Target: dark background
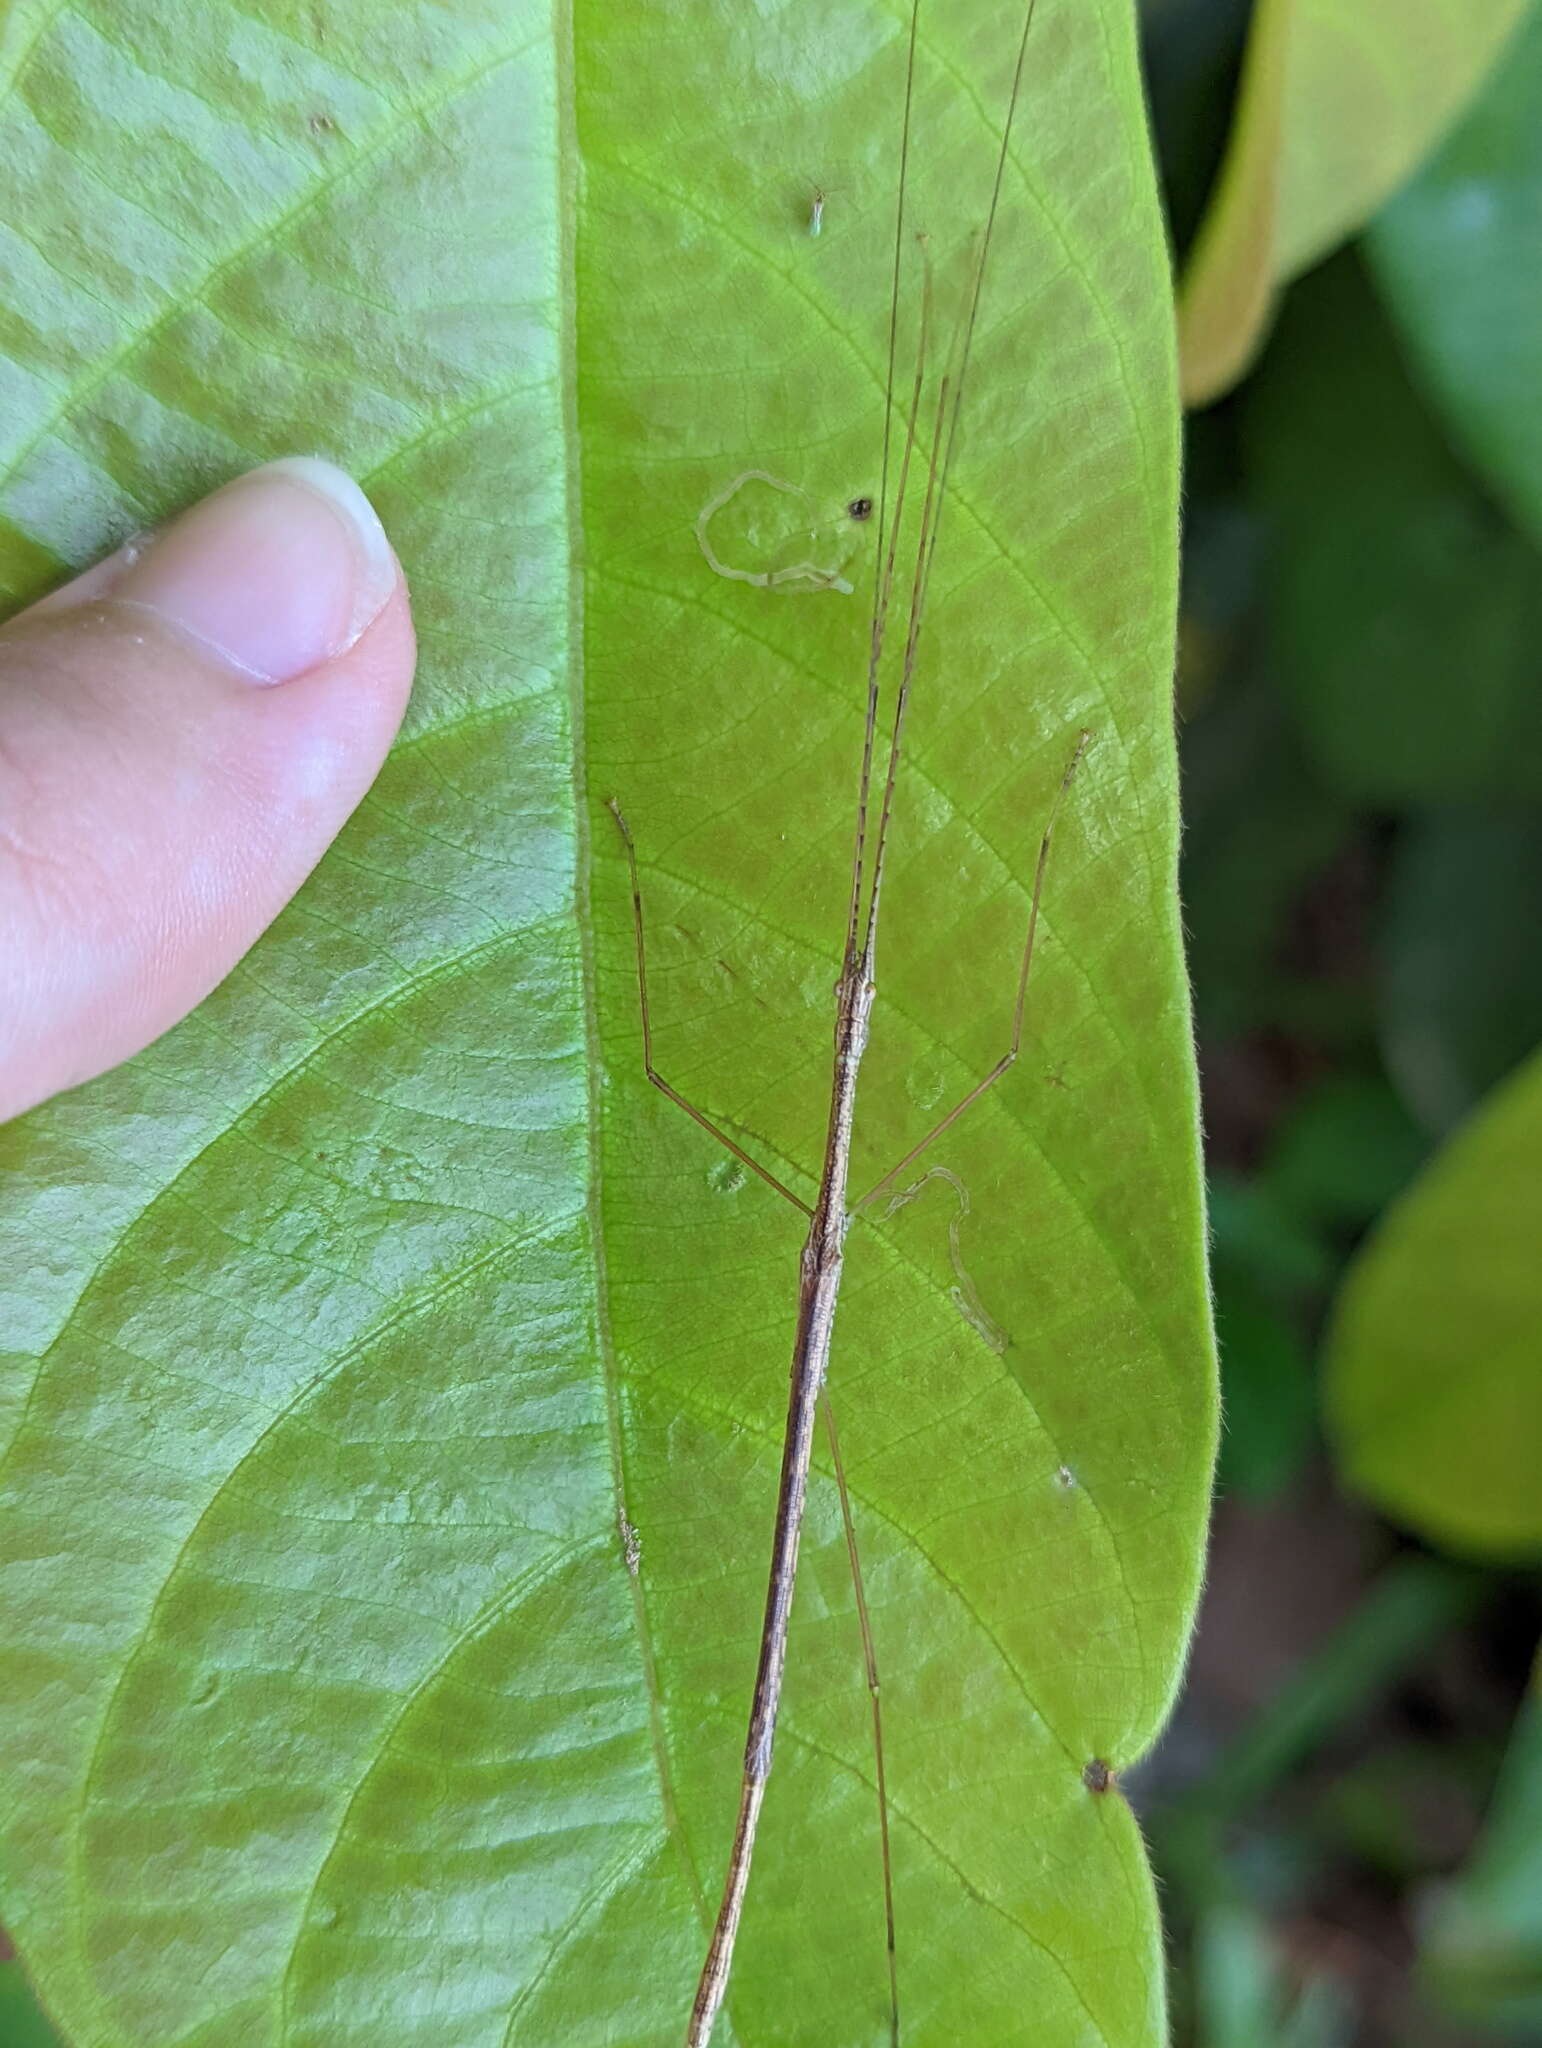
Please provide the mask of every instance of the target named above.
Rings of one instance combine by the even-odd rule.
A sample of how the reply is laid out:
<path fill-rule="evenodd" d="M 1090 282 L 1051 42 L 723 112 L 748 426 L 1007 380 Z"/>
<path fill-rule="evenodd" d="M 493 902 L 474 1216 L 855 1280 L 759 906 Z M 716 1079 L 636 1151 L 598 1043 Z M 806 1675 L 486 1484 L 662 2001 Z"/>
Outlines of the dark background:
<path fill-rule="evenodd" d="M 1185 1696 L 1167 1738 L 1129 1786 L 1157 1860 L 1174 1975 L 1175 2040 L 1202 2048 L 1440 2048 L 1542 2039 L 1542 1946 L 1523 1952 L 1502 1925 L 1472 1929 L 1482 1965 L 1454 1974 L 1434 1933 L 1474 1853 L 1525 1690 L 1542 1620 L 1536 1573 L 1440 1556 L 1345 1493 L 1320 1428 L 1317 1353 L 1328 1309 L 1354 1248 L 1472 1106 L 1542 1040 L 1542 807 L 1517 792 L 1541 789 L 1542 633 L 1524 635 L 1513 732 L 1491 760 L 1463 754 L 1461 721 L 1500 577 L 1542 592 L 1542 563 L 1452 448 L 1354 245 L 1291 287 L 1262 359 L 1236 392 L 1189 419 L 1179 697 L 1186 828 L 1183 887 L 1200 1047 L 1226 1421 L 1208 1583 Z M 1244 0 L 1144 0 L 1146 60 L 1158 149 L 1178 262 L 1193 234 L 1226 138 L 1249 10 Z M 1531 1932 L 1542 1940 L 1542 1810 L 1531 1815 Z"/>
<path fill-rule="evenodd" d="M 1179 693 L 1186 827 L 1183 881 L 1202 1068 L 1226 1419 L 1208 1583 L 1186 1691 L 1167 1738 L 1127 1786 L 1148 1833 L 1162 1889 L 1179 2048 L 1441 2048 L 1542 2036 L 1542 1739 L 1534 1733 L 1495 1795 L 1542 1627 L 1536 1572 L 1438 1554 L 1341 1488 L 1320 1423 L 1318 1349 L 1331 1303 L 1354 1250 L 1453 1129 L 1542 1038 L 1542 563 L 1451 445 L 1354 245 L 1292 287 L 1261 361 L 1237 391 L 1189 420 Z M 1142 0 L 1150 97 L 1175 250 L 1180 266 L 1221 158 L 1249 13 L 1248 0 Z M 1494 620 L 1530 603 L 1503 686 L 1512 712 L 1502 748 L 1472 747 L 1462 708 L 1494 657 Z M 50 2040 L 15 1969 L 0 1969 L 0 2048 L 37 2048 Z M 1472 1858 L 1496 1812 L 1509 1821 L 1508 1891 L 1471 1886 Z M 1466 1902 L 1464 1964 L 1440 1938 L 1455 1898 Z"/>

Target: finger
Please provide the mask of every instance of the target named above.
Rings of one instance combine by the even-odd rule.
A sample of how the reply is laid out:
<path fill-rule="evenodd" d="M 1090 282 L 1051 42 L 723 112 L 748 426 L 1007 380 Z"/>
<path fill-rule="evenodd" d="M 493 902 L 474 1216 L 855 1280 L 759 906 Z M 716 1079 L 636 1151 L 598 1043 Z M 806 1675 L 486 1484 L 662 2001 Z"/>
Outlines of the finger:
<path fill-rule="evenodd" d="M 294 893 L 371 783 L 395 734 L 410 689 L 415 647 L 404 581 L 378 520 L 356 483 L 327 463 L 296 457 L 252 472 L 216 492 L 139 548 L 129 547 L 0 628 L 0 1118 L 119 1063 L 173 1025 L 227 973 Z"/>

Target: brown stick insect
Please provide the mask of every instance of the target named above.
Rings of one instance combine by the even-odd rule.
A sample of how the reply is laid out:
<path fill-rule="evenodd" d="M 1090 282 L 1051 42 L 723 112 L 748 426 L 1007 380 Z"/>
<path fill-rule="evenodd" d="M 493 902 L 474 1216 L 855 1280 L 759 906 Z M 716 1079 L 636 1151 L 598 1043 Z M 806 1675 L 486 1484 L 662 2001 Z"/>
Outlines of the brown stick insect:
<path fill-rule="evenodd" d="M 856 499 L 849 509 L 855 519 L 876 515 L 877 536 L 863 748 L 856 798 L 850 893 L 835 1000 L 830 1098 L 822 1168 L 814 1202 L 806 1202 L 661 1075 L 654 1064 L 644 914 L 635 845 L 620 805 L 611 799 L 630 873 L 645 1072 L 651 1083 L 808 1220 L 800 1267 L 788 1404 L 767 1591 L 735 1823 L 721 1900 L 684 2036 L 688 2048 L 706 2048 L 726 1992 L 772 1760 L 816 1422 L 823 1415 L 839 1491 L 871 1699 L 886 1919 L 891 2043 L 901 2040 L 888 1810 L 877 1664 L 835 1420 L 825 1388 L 847 1234 L 857 1213 L 880 1194 L 1012 1068 L 1018 1057 L 1043 888 L 1055 822 L 1091 735 L 1080 732 L 1058 787 L 1039 847 L 1007 1051 L 858 1201 L 848 1203 L 848 1180 L 858 1081 L 875 1000 L 881 899 L 907 715 L 916 673 L 929 583 L 967 383 L 978 314 L 1025 68 L 1036 0 L 1027 0 L 991 192 L 959 324 L 934 393 L 928 392 L 931 289 L 928 262 L 911 394 L 896 435 L 894 393 L 920 1 L 912 0 L 896 205 L 881 478 L 877 500 Z M 919 478 L 903 644 L 878 790 L 880 678 L 895 594 L 897 556 L 914 475 Z"/>

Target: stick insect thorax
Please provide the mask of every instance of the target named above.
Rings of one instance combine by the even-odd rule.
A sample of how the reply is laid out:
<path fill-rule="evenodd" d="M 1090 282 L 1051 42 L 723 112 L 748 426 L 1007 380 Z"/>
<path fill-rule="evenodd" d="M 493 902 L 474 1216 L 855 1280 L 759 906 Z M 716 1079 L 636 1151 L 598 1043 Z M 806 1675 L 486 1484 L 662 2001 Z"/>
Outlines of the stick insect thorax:
<path fill-rule="evenodd" d="M 1062 779 L 1039 850 L 1009 1051 L 856 1205 L 847 1201 L 858 1080 L 876 997 L 879 914 L 898 771 L 942 509 L 957 436 L 980 300 L 1021 88 L 1035 0 L 1027 0 L 990 198 L 947 368 L 938 382 L 929 435 L 921 427 L 931 320 L 930 267 L 923 244 L 924 285 L 912 392 L 894 465 L 894 389 L 920 4 L 913 0 L 910 16 L 896 209 L 885 409 L 863 751 L 856 803 L 851 890 L 835 1007 L 830 1105 L 818 1192 L 811 1207 L 659 1075 L 653 1064 L 641 895 L 631 832 L 614 802 L 631 876 L 647 1078 L 809 1218 L 800 1264 L 796 1323 L 771 1560 L 736 1822 L 720 1904 L 686 2031 L 687 2048 L 706 2048 L 726 1992 L 774 1746 L 815 1429 L 824 1395 L 847 1233 L 854 1215 L 1006 1072 L 1016 1059 L 1022 1034 L 1024 1003 L 1052 827 L 1089 736 L 1083 732 Z M 894 589 L 896 562 L 913 466 L 925 474 L 910 552 L 914 571 L 875 824 L 873 816 L 881 669 Z M 891 2043 L 900 2042 L 892 1884 L 876 1667 L 834 1423 L 825 1404 L 862 1624 L 873 1707 L 889 1952 Z"/>

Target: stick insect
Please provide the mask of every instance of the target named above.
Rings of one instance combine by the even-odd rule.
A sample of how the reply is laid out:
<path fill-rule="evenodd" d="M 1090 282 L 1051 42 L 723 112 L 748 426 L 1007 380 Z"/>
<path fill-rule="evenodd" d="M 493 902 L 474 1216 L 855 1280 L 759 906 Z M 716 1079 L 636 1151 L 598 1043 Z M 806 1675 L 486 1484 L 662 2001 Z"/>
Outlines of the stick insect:
<path fill-rule="evenodd" d="M 811 1206 L 661 1075 L 654 1062 L 643 905 L 634 838 L 616 799 L 609 802 L 623 843 L 630 878 L 645 1071 L 648 1081 L 807 1219 L 771 1559 L 736 1820 L 720 1904 L 685 2035 L 687 2048 L 707 2048 L 727 1987 L 772 1760 L 816 1422 L 823 1417 L 839 1493 L 871 1699 L 887 1940 L 891 2043 L 898 2048 L 900 2027 L 893 1888 L 878 1669 L 835 1419 L 825 1387 L 847 1233 L 857 1213 L 883 1192 L 1008 1072 L 1018 1057 L 1043 888 L 1055 823 L 1091 735 L 1081 732 L 1054 797 L 1038 851 L 1008 1050 L 855 1204 L 846 1200 L 857 1088 L 875 1000 L 880 905 L 903 742 L 941 517 L 958 431 L 981 297 L 1024 74 L 1036 0 L 1027 0 L 990 196 L 959 324 L 933 399 L 929 431 L 923 427 L 931 320 L 930 266 L 920 237 L 926 275 L 910 403 L 896 437 L 894 392 L 920 1 L 911 0 L 897 191 L 885 406 L 863 747 L 857 792 L 850 892 L 835 1005 L 833 1061 L 823 1165 Z M 914 470 L 921 476 L 905 634 L 874 821 L 882 661 L 894 597 L 898 550 Z M 821 193 L 810 232 L 818 233 Z"/>

